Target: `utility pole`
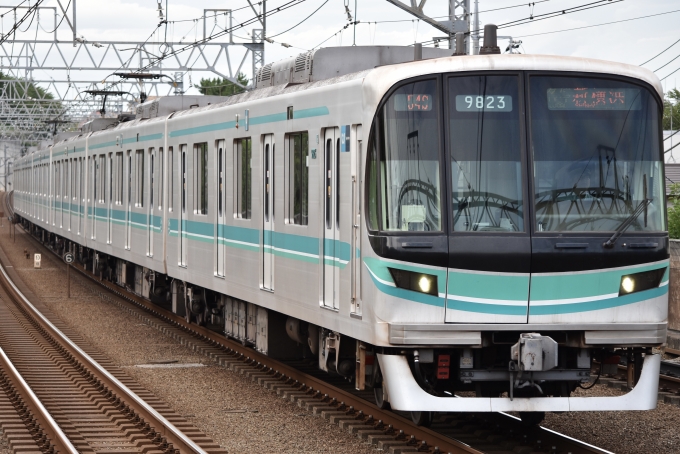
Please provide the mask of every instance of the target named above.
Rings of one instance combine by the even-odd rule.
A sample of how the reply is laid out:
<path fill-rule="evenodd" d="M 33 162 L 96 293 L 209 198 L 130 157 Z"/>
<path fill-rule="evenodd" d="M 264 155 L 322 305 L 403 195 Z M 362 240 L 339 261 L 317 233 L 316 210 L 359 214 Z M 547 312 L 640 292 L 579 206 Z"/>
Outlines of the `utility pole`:
<path fill-rule="evenodd" d="M 471 34 L 473 44 L 472 55 L 478 55 L 480 47 L 479 46 L 479 34 L 480 24 L 479 15 L 478 0 L 475 0 L 474 7 L 474 18 L 473 18 Z"/>
<path fill-rule="evenodd" d="M 4 175 L 4 191 L 7 192 L 7 155 L 7 145 L 5 142 L 4 147 L 3 161 Z"/>

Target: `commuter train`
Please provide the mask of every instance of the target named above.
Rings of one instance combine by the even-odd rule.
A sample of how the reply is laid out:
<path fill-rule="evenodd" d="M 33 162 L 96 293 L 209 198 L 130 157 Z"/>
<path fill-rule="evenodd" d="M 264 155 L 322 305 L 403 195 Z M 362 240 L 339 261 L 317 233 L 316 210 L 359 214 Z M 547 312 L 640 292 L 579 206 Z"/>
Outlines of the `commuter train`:
<path fill-rule="evenodd" d="M 422 58 L 414 57 L 413 47 L 324 48 L 263 67 L 256 75 L 254 90 L 226 98 L 180 96 L 151 100 L 137 107 L 136 118 L 98 119 L 86 124 L 81 132 L 14 161 L 15 210 L 26 228 L 59 252 L 73 251 L 82 266 L 188 318 L 280 359 L 307 358 L 329 373 L 343 375 L 359 389 L 373 388 L 377 405 L 410 412 L 415 422 L 427 425 L 434 412 L 519 411 L 527 422 L 539 420 L 544 411 L 642 410 L 655 408 L 660 356 L 651 352 L 666 340 L 669 263 L 662 146 L 662 88 L 655 74 L 640 67 L 589 59 L 538 55 L 453 55 L 442 49 L 423 49 Z M 630 393 L 619 397 L 572 397 L 577 387 L 588 387 L 594 360 L 604 371 L 622 355 L 630 360 L 640 381 Z"/>

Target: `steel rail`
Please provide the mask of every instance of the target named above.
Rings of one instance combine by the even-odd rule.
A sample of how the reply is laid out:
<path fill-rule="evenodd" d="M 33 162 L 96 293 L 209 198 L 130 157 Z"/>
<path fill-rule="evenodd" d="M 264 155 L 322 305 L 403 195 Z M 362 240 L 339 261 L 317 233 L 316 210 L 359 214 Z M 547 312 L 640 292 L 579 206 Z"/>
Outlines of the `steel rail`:
<path fill-rule="evenodd" d="M 16 300 L 42 327 L 52 337 L 66 348 L 68 352 L 89 369 L 96 374 L 98 379 L 148 423 L 158 433 L 164 437 L 183 453 L 209 454 L 199 446 L 159 413 L 111 374 L 68 338 L 41 313 L 32 304 L 19 289 L 7 273 L 4 264 L 0 264 L 0 275 L 3 287 L 7 290 L 8 294 Z"/>
<path fill-rule="evenodd" d="M 254 350 L 201 326 L 195 325 L 186 326 L 184 318 L 161 308 L 148 301 L 130 294 L 123 294 L 115 284 L 103 280 L 96 282 L 112 292 L 141 306 L 151 313 L 201 337 L 211 343 L 221 345 L 244 357 L 248 360 L 265 365 L 273 370 L 272 374 L 273 378 L 277 373 L 312 388 L 322 394 L 327 394 L 344 403 L 346 407 L 353 406 L 356 411 L 362 410 L 366 415 L 372 415 L 377 419 L 381 419 L 385 426 L 392 425 L 396 431 L 402 429 L 407 436 L 413 436 L 418 440 L 425 440 L 429 446 L 438 446 L 441 452 L 481 454 L 481 452 L 463 443 L 427 428 L 414 425 L 410 420 L 390 411 L 383 410 L 374 404 L 293 367 Z M 78 267 L 72 267 L 88 279 L 96 280 L 92 276 Z"/>
<path fill-rule="evenodd" d="M 28 408 L 37 421 L 44 434 L 48 437 L 51 445 L 61 454 L 78 454 L 78 452 L 71 442 L 33 391 L 23 378 L 7 356 L 2 348 L 0 348 L 0 366 L 4 371 L 6 376 L 11 382 L 13 387 L 20 396 L 23 402 Z"/>
<path fill-rule="evenodd" d="M 374 404 L 362 398 L 288 365 L 247 347 L 236 341 L 219 334 L 205 327 L 193 324 L 188 325 L 185 319 L 138 296 L 124 291 L 116 284 L 103 280 L 99 280 L 92 274 L 78 267 L 74 267 L 80 274 L 102 286 L 113 293 L 140 306 L 157 317 L 170 322 L 214 345 L 220 345 L 242 356 L 248 361 L 261 364 L 271 370 L 271 376 L 282 375 L 288 379 L 312 388 L 322 394 L 326 394 L 345 404 L 346 407 L 353 406 L 356 411 L 362 410 L 365 415 L 373 415 L 375 419 L 381 419 L 386 426 L 390 424 L 397 430 L 402 429 L 407 437 L 412 435 L 418 440 L 425 440 L 430 447 L 438 446 L 441 452 L 456 453 L 481 453 L 477 449 L 444 434 L 413 424 L 411 420 L 388 410 L 381 409 Z M 611 452 L 540 426 L 534 429 L 545 437 L 554 437 L 570 443 L 569 452 L 606 454 Z M 515 423 L 520 420 L 516 417 L 503 413 L 498 413 L 501 418 L 505 417 Z"/>

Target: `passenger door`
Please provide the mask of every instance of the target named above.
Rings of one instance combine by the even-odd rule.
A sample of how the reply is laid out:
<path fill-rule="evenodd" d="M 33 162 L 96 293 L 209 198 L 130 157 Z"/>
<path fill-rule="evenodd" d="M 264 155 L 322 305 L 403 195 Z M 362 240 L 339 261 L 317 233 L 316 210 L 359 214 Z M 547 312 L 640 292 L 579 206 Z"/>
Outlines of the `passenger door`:
<path fill-rule="evenodd" d="M 217 232 L 215 246 L 216 244 L 216 276 L 225 277 L 225 250 L 226 246 L 225 239 L 225 191 L 226 187 L 225 182 L 225 140 L 219 140 L 216 147 L 217 151 L 217 197 L 217 215 L 216 219 L 217 224 L 215 230 Z"/>
<path fill-rule="evenodd" d="M 186 227 L 187 211 L 187 156 L 186 158 L 187 145 L 180 145 L 180 157 L 179 162 L 180 170 L 179 174 L 180 186 L 180 212 L 178 225 L 179 249 L 179 265 L 183 267 L 187 267 L 187 236 L 185 232 Z"/>
<path fill-rule="evenodd" d="M 147 256 L 153 257 L 153 244 L 154 238 L 153 231 L 154 227 L 153 218 L 154 212 L 155 178 L 155 149 L 150 147 L 149 154 L 149 185 L 147 209 Z"/>
<path fill-rule="evenodd" d="M 352 184 L 352 202 L 351 237 L 352 239 L 349 258 L 351 265 L 351 314 L 361 315 L 361 300 L 359 290 L 361 286 L 361 227 L 361 189 L 363 186 L 363 180 L 362 163 L 364 159 L 362 155 L 363 151 L 362 134 L 362 125 L 357 125 L 355 129 L 355 137 L 351 138 L 354 148 L 351 152 Z"/>
<path fill-rule="evenodd" d="M 262 251 L 263 289 L 273 291 L 274 289 L 274 243 L 273 239 L 274 231 L 274 139 L 273 134 L 264 135 L 263 146 L 263 159 L 262 192 L 263 246 Z"/>
<path fill-rule="evenodd" d="M 339 128 L 326 128 L 324 135 L 324 147 L 323 156 L 324 174 L 323 178 L 324 184 L 324 206 L 322 223 L 324 227 L 322 264 L 323 274 L 323 307 L 339 310 L 339 267 L 336 261 L 337 243 L 339 239 L 339 182 L 338 173 L 340 154 L 340 135 Z"/>
<path fill-rule="evenodd" d="M 127 177 L 128 182 L 127 189 L 127 214 L 126 237 L 126 249 L 131 250 L 131 239 L 132 217 L 132 203 L 133 181 L 132 153 L 133 151 L 129 150 L 127 152 L 128 161 L 127 166 Z"/>

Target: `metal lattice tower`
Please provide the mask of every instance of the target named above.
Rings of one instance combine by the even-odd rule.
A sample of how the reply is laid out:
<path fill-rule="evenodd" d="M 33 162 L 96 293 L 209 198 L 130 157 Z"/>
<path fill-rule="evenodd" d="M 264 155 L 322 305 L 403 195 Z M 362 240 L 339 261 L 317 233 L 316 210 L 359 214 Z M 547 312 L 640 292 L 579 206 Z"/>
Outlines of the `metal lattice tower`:
<path fill-rule="evenodd" d="M 427 0 L 410 0 L 410 6 L 400 0 L 386 0 L 389 2 L 409 13 L 447 35 L 443 37 L 434 37 L 435 40 L 443 40 L 449 42 L 449 48 L 455 50 L 455 33 L 469 33 L 471 29 L 470 25 L 472 17 L 470 6 L 470 0 L 448 0 L 449 6 L 449 20 L 441 21 L 436 20 L 424 13 L 423 9 Z M 469 53 L 469 44 L 470 40 L 468 35 L 465 40 L 466 44 L 466 53 Z"/>
<path fill-rule="evenodd" d="M 137 82 L 120 81 L 110 75 L 114 72 L 135 71 L 143 67 L 150 71 L 167 74 L 179 87 L 165 81 L 145 82 L 145 92 L 151 96 L 164 96 L 182 93 L 183 77 L 197 73 L 208 76 L 216 76 L 240 85 L 236 78 L 239 72 L 250 69 L 255 71 L 262 66 L 264 59 L 264 47 L 265 21 L 260 17 L 262 28 L 253 31 L 251 42 L 233 42 L 233 33 L 227 33 L 217 41 L 204 41 L 216 28 L 218 17 L 226 23 L 220 30 L 227 30 L 232 27 L 233 21 L 230 10 L 220 9 L 205 9 L 202 19 L 203 39 L 187 51 L 175 54 L 159 62 L 158 56 L 170 54 L 192 42 L 174 41 L 90 41 L 77 35 L 76 22 L 76 0 L 71 0 L 72 16 L 65 15 L 64 19 L 73 34 L 73 41 L 60 39 L 57 24 L 58 9 L 54 7 L 39 7 L 38 11 L 49 12 L 53 19 L 55 29 L 47 39 L 12 39 L 0 44 L 0 70 L 7 75 L 28 81 L 49 91 L 66 107 L 65 114 L 75 121 L 84 121 L 83 114 L 91 115 L 90 106 L 98 104 L 83 94 L 85 90 L 102 89 L 115 84 L 115 89 L 130 92 L 130 96 L 123 103 L 136 103 L 135 96 L 139 91 Z M 50 78 L 36 78 L 34 74 L 40 71 L 49 74 Z M 249 56 L 253 60 L 252 68 L 248 68 L 245 63 Z M 61 0 L 57 0 L 62 13 L 66 13 Z M 253 12 L 260 15 L 264 12 L 264 3 L 260 14 L 253 8 Z M 44 116 L 55 112 L 47 109 Z M 80 73 L 78 79 L 71 77 L 76 73 Z M 115 106 L 111 106 L 110 112 L 116 112 Z M 0 6 L 1 10 L 15 7 Z M 32 114 L 41 113 L 33 109 Z M 241 48 L 240 55 L 234 54 Z"/>
<path fill-rule="evenodd" d="M 228 9 L 204 9 L 202 17 L 195 20 L 195 35 L 186 40 L 167 40 L 161 30 L 168 27 L 160 1 L 157 34 L 147 41 L 91 41 L 77 34 L 77 1 L 57 0 L 57 6 L 33 6 L 34 16 L 28 28 L 19 30 L 12 36 L 1 36 L 4 42 L 0 45 L 0 72 L 17 80 L 0 80 L 0 151 L 7 149 L 10 154 L 26 151 L 53 137 L 55 126 L 67 121 L 61 129 L 70 130 L 87 120 L 97 116 L 102 108 L 102 101 L 84 93 L 89 90 L 104 90 L 111 89 L 129 94 L 107 98 L 105 105 L 106 115 L 114 117 L 120 113 L 134 111 L 141 91 L 150 96 L 180 95 L 185 91 L 184 79 L 197 75 L 204 77 L 219 77 L 240 85 L 237 79 L 238 73 L 252 71 L 252 77 L 264 62 L 264 38 L 266 34 L 266 0 L 262 0 L 258 10 L 251 0 L 247 0 L 259 28 L 253 30 L 251 39 L 245 42 L 234 42 L 232 10 Z M 143 68 L 147 72 L 153 72 L 169 76 L 170 82 L 163 80 L 144 81 L 122 80 L 110 75 L 115 72 L 135 72 Z M 0 13 L 17 23 L 29 9 L 21 4 L 17 6 L 0 6 Z M 209 39 L 215 32 L 222 35 L 216 39 Z M 189 45 L 190 50 L 175 53 Z M 3 163 L 0 163 L 0 174 L 4 173 Z M 252 66 L 245 64 L 250 57 Z M 44 90 L 28 89 L 37 86 Z M 59 121 L 48 124 L 51 119 Z"/>

